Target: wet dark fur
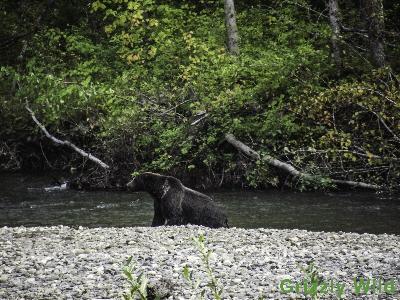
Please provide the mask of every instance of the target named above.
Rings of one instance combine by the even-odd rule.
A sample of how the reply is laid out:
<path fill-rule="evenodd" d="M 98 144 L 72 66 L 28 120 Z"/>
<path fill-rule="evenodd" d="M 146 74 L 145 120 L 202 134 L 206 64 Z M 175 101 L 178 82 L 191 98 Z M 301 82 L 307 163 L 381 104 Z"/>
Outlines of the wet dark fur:
<path fill-rule="evenodd" d="M 171 225 L 181 225 L 190 224 L 201 225 L 213 228 L 224 227 L 228 227 L 228 222 L 225 213 L 215 203 L 210 197 L 186 187 L 176 178 L 148 172 L 135 177 L 131 182 L 126 185 L 129 191 L 147 191 L 154 199 L 154 216 L 152 226 Z"/>

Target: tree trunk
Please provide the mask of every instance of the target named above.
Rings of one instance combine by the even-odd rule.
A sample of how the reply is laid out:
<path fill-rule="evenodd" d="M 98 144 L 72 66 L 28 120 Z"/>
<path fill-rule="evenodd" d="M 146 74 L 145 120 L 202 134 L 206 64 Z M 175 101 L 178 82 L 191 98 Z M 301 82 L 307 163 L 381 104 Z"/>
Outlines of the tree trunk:
<path fill-rule="evenodd" d="M 234 5 L 234 0 L 225 0 L 224 2 L 225 14 L 225 21 L 227 32 L 227 39 L 228 51 L 233 55 L 238 55 L 239 53 L 239 35 L 236 22 L 236 17 Z"/>
<path fill-rule="evenodd" d="M 374 63 L 377 67 L 384 67 L 386 63 L 385 61 L 384 40 L 384 34 L 383 36 L 384 28 L 384 19 L 383 4 L 382 0 L 362 0 L 363 4 L 364 16 L 366 24 L 366 29 L 367 29 L 370 42 L 370 47 L 371 55 L 373 59 Z"/>
<path fill-rule="evenodd" d="M 341 50 L 339 44 L 340 32 L 339 13 L 339 9 L 337 0 L 329 0 L 328 7 L 329 5 L 329 14 L 330 24 L 332 31 L 331 41 L 332 45 L 332 53 L 337 69 L 338 74 L 340 75 L 342 67 L 341 52 Z"/>

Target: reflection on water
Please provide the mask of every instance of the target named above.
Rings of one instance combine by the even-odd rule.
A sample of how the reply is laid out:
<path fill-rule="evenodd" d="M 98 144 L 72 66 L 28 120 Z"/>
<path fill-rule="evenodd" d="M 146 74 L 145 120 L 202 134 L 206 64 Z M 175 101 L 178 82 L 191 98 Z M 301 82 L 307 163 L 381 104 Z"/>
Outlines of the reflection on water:
<path fill-rule="evenodd" d="M 228 191 L 208 193 L 227 210 L 230 226 L 249 228 L 292 228 L 323 231 L 338 231 L 400 234 L 400 199 L 379 199 L 374 193 L 352 193 L 340 194 L 300 193 L 273 191 L 256 192 L 244 191 Z M 107 192 L 83 192 L 75 191 L 53 192 L 45 192 L 40 188 L 48 184 L 48 179 L 35 176 L 15 175 L 0 175 L 0 226 L 14 226 L 23 225 L 28 226 L 51 225 L 79 225 L 92 227 L 105 226 L 150 226 L 153 213 L 153 205 L 151 197 L 145 193 Z"/>

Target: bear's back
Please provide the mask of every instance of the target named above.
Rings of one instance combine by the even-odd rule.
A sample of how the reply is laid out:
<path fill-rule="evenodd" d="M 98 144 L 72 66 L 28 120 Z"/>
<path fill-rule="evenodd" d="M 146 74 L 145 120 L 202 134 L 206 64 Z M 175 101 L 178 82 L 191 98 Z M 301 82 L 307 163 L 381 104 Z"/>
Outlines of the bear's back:
<path fill-rule="evenodd" d="M 212 198 L 206 195 L 186 187 L 184 189 L 184 199 L 182 203 L 182 208 L 184 211 L 185 218 L 184 222 L 196 225 L 202 225 L 214 228 L 223 227 L 228 227 L 227 218 L 221 208 L 216 204 Z"/>
<path fill-rule="evenodd" d="M 198 197 L 203 199 L 206 200 L 211 201 L 215 201 L 212 198 L 206 195 L 195 190 L 189 188 L 185 186 L 183 186 L 185 193 L 185 194 L 187 193 L 189 195 L 193 195 L 193 197 Z"/>

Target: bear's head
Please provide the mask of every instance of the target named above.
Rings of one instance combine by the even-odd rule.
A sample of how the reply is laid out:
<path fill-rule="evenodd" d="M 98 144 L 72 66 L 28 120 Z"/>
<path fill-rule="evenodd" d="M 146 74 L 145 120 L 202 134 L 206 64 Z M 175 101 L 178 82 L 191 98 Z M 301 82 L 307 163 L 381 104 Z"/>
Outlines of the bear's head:
<path fill-rule="evenodd" d="M 144 188 L 143 176 L 140 175 L 135 177 L 128 183 L 127 184 L 127 189 L 130 191 L 143 191 L 145 187 Z"/>
<path fill-rule="evenodd" d="M 130 191 L 146 191 L 150 192 L 151 191 L 156 190 L 160 187 L 167 177 L 159 174 L 147 172 L 146 172 L 134 177 L 127 185 L 127 189 Z"/>

